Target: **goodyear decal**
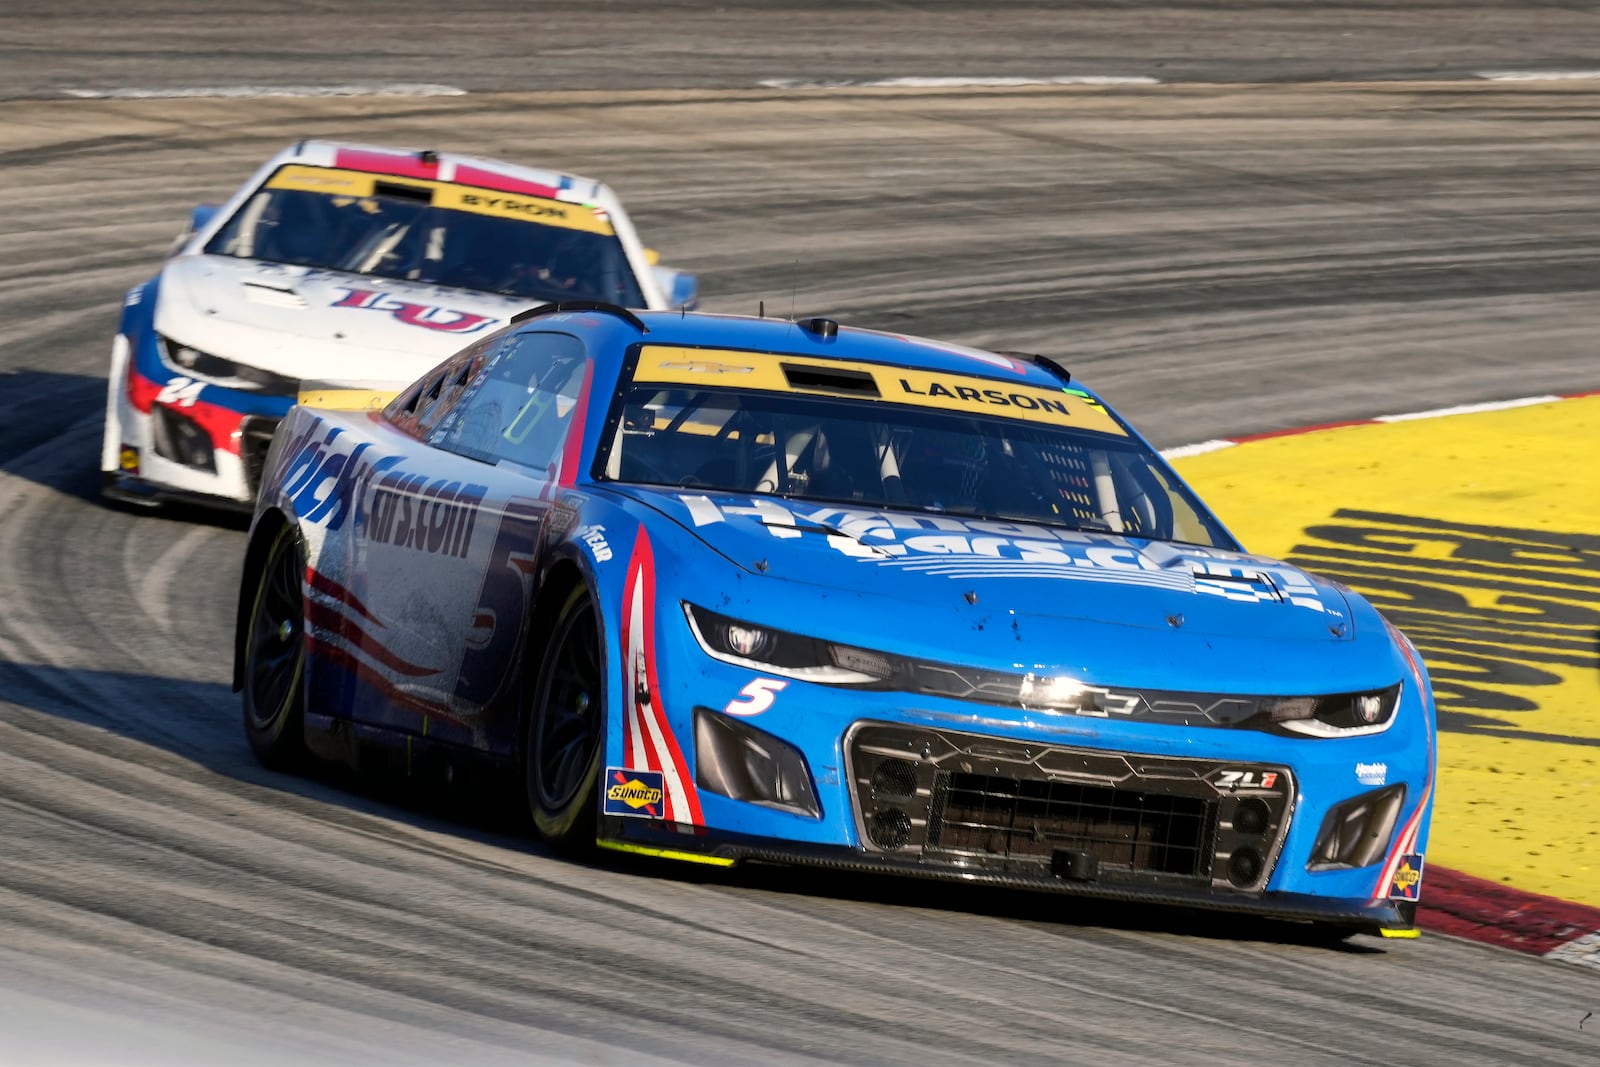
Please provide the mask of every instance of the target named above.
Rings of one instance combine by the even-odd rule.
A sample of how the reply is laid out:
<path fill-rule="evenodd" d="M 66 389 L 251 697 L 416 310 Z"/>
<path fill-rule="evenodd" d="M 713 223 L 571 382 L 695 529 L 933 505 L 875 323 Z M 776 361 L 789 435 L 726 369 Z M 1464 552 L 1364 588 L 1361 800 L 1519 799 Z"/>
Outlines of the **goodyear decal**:
<path fill-rule="evenodd" d="M 422 178 L 402 177 L 303 165 L 289 165 L 279 169 L 266 183 L 266 188 L 303 191 L 359 200 L 376 196 L 378 182 L 432 192 L 432 205 L 446 209 L 539 223 L 546 225 L 606 235 L 614 234 L 614 230 L 604 213 L 585 205 L 551 199 L 524 193 L 509 193 Z"/>
<path fill-rule="evenodd" d="M 1408 854 L 1402 856 L 1390 883 L 1389 898 L 1413 901 L 1419 900 L 1423 863 L 1423 857 L 1419 854 Z"/>
<path fill-rule="evenodd" d="M 664 793 L 663 774 L 658 771 L 640 770 L 618 767 L 606 767 L 604 786 L 604 814 L 659 819 L 664 815 Z"/>
<path fill-rule="evenodd" d="M 709 387 L 728 387 L 774 392 L 832 395 L 991 416 L 1126 436 L 1126 432 L 1099 402 L 1082 390 L 1043 388 L 1014 381 L 842 360 L 829 360 L 733 350 L 718 350 L 649 345 L 643 348 L 634 376 L 636 382 Z"/>

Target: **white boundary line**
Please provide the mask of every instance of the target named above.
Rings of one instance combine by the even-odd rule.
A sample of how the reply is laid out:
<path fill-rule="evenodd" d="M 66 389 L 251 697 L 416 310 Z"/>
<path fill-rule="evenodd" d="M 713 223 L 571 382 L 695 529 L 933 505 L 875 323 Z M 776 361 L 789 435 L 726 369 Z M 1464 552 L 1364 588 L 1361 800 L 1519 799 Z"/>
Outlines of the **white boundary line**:
<path fill-rule="evenodd" d="M 1600 932 L 1588 934 L 1562 944 L 1544 954 L 1544 958 L 1560 960 L 1572 964 L 1600 969 Z"/>
<path fill-rule="evenodd" d="M 779 89 L 867 88 L 966 88 L 1077 85 L 1107 86 L 1163 84 L 1159 79 L 1143 76 L 1086 75 L 1070 75 L 1049 77 L 965 77 L 915 76 L 862 80 L 765 79 L 758 83 L 761 87 Z"/>
<path fill-rule="evenodd" d="M 1507 81 L 1518 82 L 1525 81 L 1600 80 L 1600 70 L 1538 71 L 1483 71 L 1475 72 L 1473 76 L 1490 81 Z"/>
<path fill-rule="evenodd" d="M 466 91 L 453 85 L 393 83 L 389 84 L 303 85 L 268 86 L 260 85 L 155 88 L 65 89 L 64 95 L 81 99 L 179 99 L 202 98 L 261 98 L 284 97 L 314 98 L 360 96 L 453 96 L 466 95 Z"/>
<path fill-rule="evenodd" d="M 1226 439 L 1214 439 L 1212 440 L 1162 450 L 1161 455 L 1168 459 L 1183 458 L 1221 450 L 1235 446 L 1237 442 Z"/>
<path fill-rule="evenodd" d="M 1565 398 L 1557 395 L 1544 395 L 1502 401 L 1468 404 L 1416 412 L 1377 416 L 1374 421 L 1383 423 L 1408 421 L 1463 414 L 1468 414 L 1504 410 L 1555 402 Z"/>
<path fill-rule="evenodd" d="M 1159 450 L 1165 459 L 1180 459 L 1212 452 L 1259 440 L 1269 440 L 1328 430 L 1334 430 L 1360 426 L 1412 421 L 1466 414 L 1485 413 L 1595 396 L 1600 394 L 1586 392 L 1566 395 L 1544 395 L 1461 405 L 1403 413 L 1247 435 L 1231 438 L 1213 439 Z"/>
<path fill-rule="evenodd" d="M 263 85 L 172 87 L 75 88 L 60 90 L 64 96 L 81 99 L 304 98 L 367 96 L 401 96 L 416 97 L 468 95 L 466 90 L 450 85 L 427 83 L 384 83 L 376 84 L 312 85 Z M 763 88 L 786 90 L 856 88 L 950 89 L 1061 86 L 1151 86 L 1176 83 L 1145 75 L 1063 75 L 1059 76 L 906 76 L 877 79 L 817 79 L 787 78 L 765 79 L 756 83 Z M 1600 69 L 1592 70 L 1491 70 L 1464 73 L 1458 77 L 1500 82 L 1575 81 L 1600 81 Z M 1370 84 L 1411 83 L 1421 84 L 1458 78 L 1428 79 L 1377 79 Z"/>

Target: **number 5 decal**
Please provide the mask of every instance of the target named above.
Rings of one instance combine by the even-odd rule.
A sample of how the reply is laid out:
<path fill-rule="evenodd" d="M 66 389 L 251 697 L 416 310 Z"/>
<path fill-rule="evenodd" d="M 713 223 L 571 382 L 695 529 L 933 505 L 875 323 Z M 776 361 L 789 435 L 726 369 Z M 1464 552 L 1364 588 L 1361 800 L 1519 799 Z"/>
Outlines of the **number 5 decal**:
<path fill-rule="evenodd" d="M 726 714 L 741 716 L 753 716 L 768 710 L 775 701 L 776 694 L 787 686 L 787 681 L 759 678 L 748 683 L 740 692 L 740 697 L 733 700 L 723 709 Z"/>

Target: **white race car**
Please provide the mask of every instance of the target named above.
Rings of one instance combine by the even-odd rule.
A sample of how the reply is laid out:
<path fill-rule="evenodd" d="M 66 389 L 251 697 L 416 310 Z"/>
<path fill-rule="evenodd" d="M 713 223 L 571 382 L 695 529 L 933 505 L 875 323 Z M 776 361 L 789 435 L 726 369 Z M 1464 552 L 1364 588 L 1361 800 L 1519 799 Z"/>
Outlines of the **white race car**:
<path fill-rule="evenodd" d="M 101 467 L 105 495 L 128 502 L 152 505 L 175 499 L 248 509 L 255 500 L 262 464 L 276 425 L 309 384 L 320 404 L 360 405 L 361 390 L 382 398 L 530 305 L 592 301 L 643 309 L 693 308 L 698 301 L 695 277 L 655 263 L 610 188 L 592 179 L 449 153 L 303 141 L 270 160 L 223 205 L 200 205 L 157 276 L 128 292 L 112 353 Z M 357 389 L 341 399 L 330 395 L 340 383 Z"/>

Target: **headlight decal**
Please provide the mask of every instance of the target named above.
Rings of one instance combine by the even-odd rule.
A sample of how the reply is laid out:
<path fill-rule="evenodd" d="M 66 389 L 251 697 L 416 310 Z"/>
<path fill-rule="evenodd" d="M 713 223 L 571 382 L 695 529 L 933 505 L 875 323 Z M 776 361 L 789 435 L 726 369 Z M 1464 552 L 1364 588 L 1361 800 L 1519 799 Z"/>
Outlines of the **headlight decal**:
<path fill-rule="evenodd" d="M 629 769 L 660 773 L 664 787 L 664 819 L 674 822 L 703 826 L 700 800 L 694 783 L 684 772 L 686 763 L 660 700 L 660 688 L 656 670 L 654 620 L 655 589 L 653 552 L 646 532 L 641 528 L 636 538 L 626 577 L 624 610 L 621 622 L 625 685 L 624 748 Z"/>
<path fill-rule="evenodd" d="M 195 381 L 248 392 L 256 392 L 277 396 L 298 396 L 301 381 L 277 373 L 217 356 L 182 344 L 164 336 L 157 335 L 157 349 L 163 363 L 170 369 Z"/>

